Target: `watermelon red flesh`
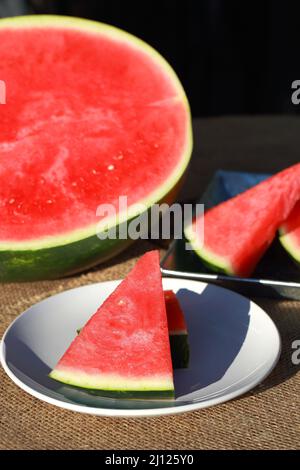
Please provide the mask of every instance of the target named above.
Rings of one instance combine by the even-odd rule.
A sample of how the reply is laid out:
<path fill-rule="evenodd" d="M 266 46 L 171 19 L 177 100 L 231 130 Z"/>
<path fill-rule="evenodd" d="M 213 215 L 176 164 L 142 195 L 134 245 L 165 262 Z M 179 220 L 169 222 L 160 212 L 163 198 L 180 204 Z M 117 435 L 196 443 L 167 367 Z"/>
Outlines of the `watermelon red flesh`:
<path fill-rule="evenodd" d="M 170 342 L 172 361 L 173 369 L 180 368 L 184 368 L 188 367 L 189 357 L 189 353 L 188 334 L 183 312 L 174 292 L 170 290 L 164 291 L 164 293 L 167 317 L 169 338 Z M 78 334 L 81 332 L 82 328 L 77 329 Z"/>
<path fill-rule="evenodd" d="M 129 207 L 150 197 L 154 191 L 161 189 L 175 177 L 174 173 L 185 165 L 187 148 L 190 144 L 189 114 L 183 92 L 173 73 L 156 53 L 130 36 L 117 30 L 86 21 L 72 20 L 26 19 L 21 22 L 4 20 L 0 29 L 0 77 L 7 85 L 7 104 L 0 107 L 1 130 L 0 141 L 0 197 L 1 211 L 0 244 L 19 242 L 22 249 L 29 240 L 39 241 L 68 234 L 94 226 L 102 219 L 95 215 L 98 204 L 111 203 L 117 206 L 119 195 L 127 195 Z"/>
<path fill-rule="evenodd" d="M 172 290 L 168 290 L 164 292 L 168 324 L 169 334 L 187 334 L 187 329 L 185 320 L 183 312 L 181 308 L 178 300 L 175 294 Z"/>
<path fill-rule="evenodd" d="M 184 232 L 198 255 L 214 269 L 241 276 L 246 276 L 251 274 L 260 258 L 271 243 L 279 227 L 290 213 L 300 196 L 300 164 L 296 164 L 241 194 L 209 210 L 204 216 L 204 243 L 202 247 L 196 227 L 196 220 Z"/>
<path fill-rule="evenodd" d="M 293 259 L 299 263 L 300 261 L 300 200 L 291 212 L 289 216 L 285 222 L 281 226 L 279 230 L 279 239 L 281 243 Z"/>
<path fill-rule="evenodd" d="M 166 312 L 159 262 L 159 256 L 157 250 L 145 254 L 137 263 L 133 269 L 90 319 L 62 357 L 50 376 L 59 381 L 80 387 L 91 389 L 115 392 L 133 392 L 148 393 L 155 392 L 157 396 L 172 395 L 174 390 L 171 359 Z"/>

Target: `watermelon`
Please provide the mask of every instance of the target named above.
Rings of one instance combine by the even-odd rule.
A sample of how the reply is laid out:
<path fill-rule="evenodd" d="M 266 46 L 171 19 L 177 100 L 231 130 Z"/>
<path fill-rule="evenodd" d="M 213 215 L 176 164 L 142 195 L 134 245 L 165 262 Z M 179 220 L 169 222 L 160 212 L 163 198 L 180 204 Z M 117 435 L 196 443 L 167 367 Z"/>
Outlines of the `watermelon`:
<path fill-rule="evenodd" d="M 178 300 L 174 292 L 170 290 L 164 292 L 168 325 L 169 338 L 171 350 L 173 368 L 187 368 L 189 361 L 189 354 L 188 333 L 183 313 Z M 78 334 L 81 332 L 82 328 L 77 329 Z"/>
<path fill-rule="evenodd" d="M 300 164 L 296 164 L 262 182 L 241 194 L 214 207 L 188 225 L 185 229 L 185 234 L 197 254 L 211 269 L 233 275 L 248 276 L 252 273 L 256 265 L 274 238 L 277 230 L 290 213 L 300 196 Z M 202 244 L 200 227 L 204 226 L 204 239 Z"/>
<path fill-rule="evenodd" d="M 131 241 L 127 239 L 104 239 L 96 236 L 132 219 L 158 201 L 173 201 L 190 158 L 192 145 L 191 120 L 187 98 L 175 73 L 165 60 L 151 47 L 135 37 L 116 28 L 93 21 L 67 17 L 35 15 L 0 19 L 0 79 L 6 83 L 6 104 L 0 107 L 1 132 L 0 137 L 0 200 L 1 214 L 0 237 L 0 281 L 30 280 L 61 277 L 94 265 L 124 249 Z M 108 203 L 116 212 L 117 218 L 104 212 L 96 215 L 97 207 Z M 119 196 L 127 197 L 127 211 L 119 205 Z"/>
<path fill-rule="evenodd" d="M 286 250 L 291 257 L 298 263 L 300 263 L 300 200 L 291 212 L 287 219 L 281 226 L 279 229 L 279 239 L 282 245 Z"/>
<path fill-rule="evenodd" d="M 172 367 L 166 311 L 159 261 L 159 255 L 157 251 L 151 251 L 142 256 L 129 274 L 99 308 L 75 338 L 50 375 L 54 379 L 64 383 L 88 389 L 100 391 L 111 396 L 123 396 L 154 397 L 158 398 L 173 397 L 174 391 Z"/>
<path fill-rule="evenodd" d="M 182 310 L 179 302 L 175 294 L 172 290 L 164 291 L 167 315 L 169 335 L 173 367 L 174 369 L 179 368 L 187 368 L 189 363 L 189 352 L 188 333 L 183 311 Z"/>

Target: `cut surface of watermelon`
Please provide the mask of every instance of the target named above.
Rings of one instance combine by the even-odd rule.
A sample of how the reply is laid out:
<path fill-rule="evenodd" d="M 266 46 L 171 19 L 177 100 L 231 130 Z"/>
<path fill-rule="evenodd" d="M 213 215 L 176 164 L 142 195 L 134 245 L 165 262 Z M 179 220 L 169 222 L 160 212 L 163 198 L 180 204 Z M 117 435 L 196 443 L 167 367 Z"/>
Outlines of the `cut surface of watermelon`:
<path fill-rule="evenodd" d="M 164 291 L 164 293 L 167 317 L 169 338 L 171 351 L 173 369 L 180 368 L 187 368 L 189 361 L 189 352 L 188 333 L 184 316 L 178 300 L 174 292 L 170 290 Z M 77 335 L 81 332 L 82 328 L 77 329 Z"/>
<path fill-rule="evenodd" d="M 195 220 L 185 230 L 185 234 L 197 254 L 214 270 L 241 276 L 247 276 L 251 274 L 259 260 L 273 240 L 277 230 L 290 213 L 300 197 L 300 164 L 296 164 L 264 181 L 254 187 L 235 197 L 222 203 L 207 211 L 200 222 L 204 222 L 204 241 L 202 245 Z"/>
<path fill-rule="evenodd" d="M 82 388 L 120 393 L 145 396 L 153 394 L 157 397 L 173 396 L 174 390 L 172 365 L 165 302 L 163 294 L 158 252 L 154 251 L 145 254 L 137 263 L 129 274 L 106 300 L 83 328 L 80 333 L 73 341 L 50 375 L 53 379 Z"/>
<path fill-rule="evenodd" d="M 189 353 L 188 332 L 185 320 L 184 314 L 175 293 L 171 290 L 164 291 L 167 315 L 170 344 L 172 358 L 173 368 L 187 368 L 189 363 Z"/>
<path fill-rule="evenodd" d="M 292 258 L 298 263 L 300 263 L 300 200 L 291 212 L 287 219 L 281 226 L 279 229 L 279 239 L 282 245 Z"/>
<path fill-rule="evenodd" d="M 141 210 L 137 205 L 143 203 L 148 207 L 155 202 L 163 200 L 179 181 L 189 161 L 192 143 L 189 107 L 183 88 L 173 70 L 155 50 L 137 38 L 116 28 L 92 21 L 73 18 L 37 15 L 0 20 L 0 78 L 6 82 L 7 104 L 0 107 L 1 130 L 0 143 L 0 203 L 1 207 L 0 252 L 3 261 L 0 276 L 4 279 L 46 277 L 65 274 L 103 259 L 125 246 L 127 241 L 100 241 L 95 233 L 116 224 L 113 219 L 107 218 L 102 228 L 101 221 L 107 214 L 96 215 L 97 206 L 111 203 L 118 215 L 118 223 L 136 216 Z M 60 254 L 55 259 L 55 248 L 70 248 L 70 255 L 59 262 Z M 119 196 L 127 196 L 128 213 L 119 212 Z"/>

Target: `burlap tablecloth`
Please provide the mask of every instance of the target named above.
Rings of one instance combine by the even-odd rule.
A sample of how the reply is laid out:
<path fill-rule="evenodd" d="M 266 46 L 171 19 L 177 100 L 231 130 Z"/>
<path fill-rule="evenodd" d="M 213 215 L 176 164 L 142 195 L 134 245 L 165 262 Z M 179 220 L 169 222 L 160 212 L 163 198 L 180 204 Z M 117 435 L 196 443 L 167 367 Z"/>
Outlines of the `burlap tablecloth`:
<path fill-rule="evenodd" d="M 299 391 L 300 381 L 299 366 L 293 365 L 291 360 L 293 340 L 300 339 L 300 302 L 261 299 L 257 301 L 270 315 L 275 322 L 281 334 L 283 345 L 281 358 L 276 368 L 266 380 L 251 392 L 233 401 L 210 408 L 174 416 L 135 419 L 94 417 L 64 410 L 39 401 L 21 390 L 0 369 L 0 449 L 291 449 L 300 447 L 300 408 Z M 111 262 L 83 274 L 62 280 L 37 282 L 24 284 L 0 284 L 0 336 L 15 317 L 32 304 L 63 290 L 98 281 L 121 278 L 130 270 L 138 256 L 152 246 L 146 242 L 138 242 L 134 246 Z M 205 121 L 198 121 L 195 126 L 204 127 L 206 139 L 203 143 L 204 155 L 220 152 L 220 142 L 215 139 L 216 129 L 227 127 L 230 135 L 232 128 L 242 126 L 239 120 L 215 120 L 210 125 Z M 248 119 L 248 134 L 243 129 L 244 135 L 249 135 L 249 126 L 258 127 L 260 138 L 264 143 L 254 161 L 267 155 L 269 134 L 265 129 L 281 128 L 276 120 L 270 124 L 270 120 L 261 120 L 259 125 Z M 223 156 L 222 166 L 217 160 L 213 169 L 210 158 L 209 167 L 205 177 L 201 172 L 201 183 L 206 183 L 211 171 L 219 167 L 230 168 Z M 200 157 L 197 164 L 194 160 L 191 178 L 195 180 L 195 174 L 200 173 L 200 167 L 205 168 L 205 163 Z M 291 135 L 290 121 L 289 126 L 285 126 L 287 145 L 295 134 Z M 249 148 L 245 139 L 240 138 L 241 149 Z M 204 187 L 194 184 L 194 191 L 199 193 Z M 228 140 L 227 147 L 234 145 L 234 151 L 238 152 L 237 145 Z M 237 165 L 238 169 L 248 169 L 248 160 L 245 166 Z M 227 132 L 223 150 L 226 156 Z M 265 171 L 271 171 L 270 165 L 266 164 Z M 191 185 L 187 184 L 187 190 L 191 192 Z M 254 164 L 253 171 L 258 171 Z"/>

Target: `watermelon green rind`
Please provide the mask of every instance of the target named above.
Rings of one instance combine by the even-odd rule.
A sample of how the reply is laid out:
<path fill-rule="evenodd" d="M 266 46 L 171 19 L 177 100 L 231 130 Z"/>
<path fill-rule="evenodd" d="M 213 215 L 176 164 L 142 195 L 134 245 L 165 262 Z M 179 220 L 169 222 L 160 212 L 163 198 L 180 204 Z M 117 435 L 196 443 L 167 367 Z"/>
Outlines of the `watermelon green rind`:
<path fill-rule="evenodd" d="M 294 260 L 298 263 L 300 263 L 300 251 L 298 243 L 297 243 L 292 234 L 285 233 L 284 229 L 282 227 L 279 231 L 279 240 L 282 246 L 293 259 Z"/>
<path fill-rule="evenodd" d="M 192 224 L 186 226 L 184 230 L 185 236 L 191 245 L 193 249 L 207 267 L 213 271 L 223 273 L 230 275 L 234 275 L 234 271 L 229 261 L 225 258 L 217 255 L 206 248 L 200 245 L 198 240 L 193 230 Z"/>
<path fill-rule="evenodd" d="M 298 264 L 300 263 L 300 248 L 299 244 L 300 236 L 300 202 L 298 201 L 289 215 L 283 224 L 279 228 L 278 232 L 279 236 L 279 240 L 282 246 L 291 258 Z"/>
<path fill-rule="evenodd" d="M 0 282 L 32 281 L 57 278 L 73 274 L 84 269 L 92 267 L 98 263 L 103 262 L 118 254 L 131 244 L 133 240 L 109 240 L 99 240 L 96 235 L 76 242 L 65 245 L 37 250 L 4 251 L 0 252 Z"/>
<path fill-rule="evenodd" d="M 141 203 L 148 209 L 155 203 L 164 202 L 171 193 L 174 199 L 174 187 L 180 184 L 190 159 L 193 142 L 192 136 L 191 117 L 188 101 L 180 81 L 172 68 L 158 52 L 150 46 L 134 36 L 117 28 L 90 20 L 69 17 L 50 15 L 26 16 L 0 19 L 0 28 L 36 28 L 42 27 L 57 28 L 73 28 L 96 34 L 104 33 L 113 38 L 120 39 L 127 42 L 148 54 L 167 74 L 174 85 L 177 93 L 173 99 L 178 99 L 183 105 L 186 110 L 187 118 L 187 130 L 185 146 L 179 161 L 164 183 L 137 203 L 130 206 L 127 212 L 118 214 L 116 219 L 106 220 L 102 227 L 98 224 L 71 231 L 62 235 L 47 236 L 32 240 L 20 241 L 0 240 L 0 281 L 4 282 L 43 279 L 60 277 L 74 273 L 102 262 L 120 252 L 130 244 L 131 240 L 99 240 L 96 233 L 107 231 L 114 226 L 133 219 L 141 214 Z"/>
<path fill-rule="evenodd" d="M 72 385 L 72 389 L 71 387 L 66 388 L 65 386 L 61 391 L 66 397 L 70 397 L 72 400 L 76 399 L 76 391 L 80 391 L 80 402 L 82 405 L 88 394 L 88 404 L 90 404 L 92 397 L 106 398 L 121 399 L 139 399 L 137 400 L 147 399 L 147 401 L 151 400 L 155 400 L 157 401 L 174 399 L 174 390 L 156 391 L 122 391 L 112 390 L 114 391 L 86 389 L 85 390 L 79 387 Z M 82 393 L 86 393 L 83 399 Z"/>
<path fill-rule="evenodd" d="M 188 337 L 187 333 L 178 334 L 174 334 L 173 335 L 171 331 L 169 336 L 170 342 L 172 360 L 173 368 L 176 369 L 183 368 L 187 368 L 189 364 L 189 358 L 190 354 L 189 349 Z"/>

